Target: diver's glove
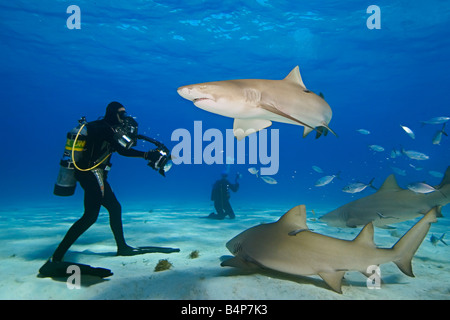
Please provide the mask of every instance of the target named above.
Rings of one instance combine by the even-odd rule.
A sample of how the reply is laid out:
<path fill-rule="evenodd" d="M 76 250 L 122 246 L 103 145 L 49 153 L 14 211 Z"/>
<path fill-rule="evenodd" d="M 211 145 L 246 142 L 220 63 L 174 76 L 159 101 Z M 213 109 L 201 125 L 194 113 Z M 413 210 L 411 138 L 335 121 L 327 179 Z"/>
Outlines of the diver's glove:
<path fill-rule="evenodd" d="M 159 171 L 161 175 L 165 176 L 164 169 L 164 167 L 169 159 L 169 155 L 163 150 L 161 150 L 157 148 L 158 149 L 154 149 L 150 150 L 144 154 L 144 159 L 149 160 L 148 165 L 155 170 Z"/>

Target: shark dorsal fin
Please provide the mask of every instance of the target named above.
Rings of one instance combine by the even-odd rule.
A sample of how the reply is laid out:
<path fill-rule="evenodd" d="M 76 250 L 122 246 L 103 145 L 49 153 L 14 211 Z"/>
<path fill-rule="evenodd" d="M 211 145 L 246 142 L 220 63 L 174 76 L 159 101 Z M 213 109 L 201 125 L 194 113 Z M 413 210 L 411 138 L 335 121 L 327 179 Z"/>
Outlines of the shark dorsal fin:
<path fill-rule="evenodd" d="M 390 191 L 397 191 L 402 190 L 398 185 L 398 184 L 394 175 L 395 174 L 391 174 L 384 182 L 377 192 Z"/>
<path fill-rule="evenodd" d="M 303 82 L 299 71 L 299 67 L 297 65 L 288 75 L 284 80 L 284 81 L 288 81 L 299 85 L 306 90 L 306 88 Z"/>
<path fill-rule="evenodd" d="M 361 231 L 358 235 L 354 240 L 354 242 L 363 245 L 368 245 L 372 247 L 376 247 L 375 243 L 374 242 L 374 228 L 372 223 L 368 223 Z"/>
<path fill-rule="evenodd" d="M 306 210 L 305 205 L 299 205 L 291 209 L 280 218 L 277 223 L 280 226 L 288 232 L 295 230 L 303 229 L 307 230 L 308 228 L 306 221 Z"/>
<path fill-rule="evenodd" d="M 448 184 L 450 184 L 450 165 L 449 168 L 448 166 L 444 175 L 443 179 L 438 187 L 439 189 L 443 187 Z"/>

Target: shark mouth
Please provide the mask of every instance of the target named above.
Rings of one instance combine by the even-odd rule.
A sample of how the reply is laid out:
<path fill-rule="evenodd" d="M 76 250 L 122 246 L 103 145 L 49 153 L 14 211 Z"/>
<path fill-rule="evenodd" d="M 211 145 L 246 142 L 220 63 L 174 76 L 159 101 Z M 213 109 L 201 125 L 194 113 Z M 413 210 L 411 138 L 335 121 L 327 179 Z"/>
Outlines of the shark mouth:
<path fill-rule="evenodd" d="M 197 98 L 193 99 L 194 104 L 195 103 L 200 101 L 211 100 L 213 99 L 207 98 L 203 97 L 205 98 Z"/>

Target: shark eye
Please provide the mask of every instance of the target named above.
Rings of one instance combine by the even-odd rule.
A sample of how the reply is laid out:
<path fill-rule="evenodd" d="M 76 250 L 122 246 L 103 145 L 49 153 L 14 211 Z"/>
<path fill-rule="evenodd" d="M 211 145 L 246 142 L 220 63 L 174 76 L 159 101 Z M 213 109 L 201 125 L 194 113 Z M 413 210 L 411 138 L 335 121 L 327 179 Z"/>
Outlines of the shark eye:
<path fill-rule="evenodd" d="M 312 91 L 305 89 L 304 92 L 306 93 L 310 93 Z"/>

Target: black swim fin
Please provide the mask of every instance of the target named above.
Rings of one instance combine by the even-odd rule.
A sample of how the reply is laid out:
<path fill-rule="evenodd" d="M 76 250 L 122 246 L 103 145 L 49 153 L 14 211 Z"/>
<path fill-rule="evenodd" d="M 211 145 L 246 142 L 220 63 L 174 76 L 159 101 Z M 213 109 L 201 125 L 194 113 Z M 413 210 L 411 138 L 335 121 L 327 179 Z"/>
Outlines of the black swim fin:
<path fill-rule="evenodd" d="M 70 270 L 68 273 L 68 268 L 71 266 L 78 266 L 80 269 L 81 276 L 82 275 L 96 276 L 102 278 L 108 277 L 114 274 L 108 269 L 97 267 L 93 267 L 89 265 L 63 261 L 52 261 L 50 258 L 39 270 L 39 277 L 56 277 L 54 278 L 62 277 L 69 277 L 72 273 Z"/>
<path fill-rule="evenodd" d="M 143 247 L 129 247 L 125 249 L 123 249 L 117 252 L 118 257 L 119 256 L 132 256 L 150 253 L 171 253 L 180 252 L 180 249 L 176 248 L 162 247 L 149 246 L 145 246 Z"/>

